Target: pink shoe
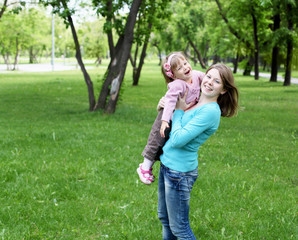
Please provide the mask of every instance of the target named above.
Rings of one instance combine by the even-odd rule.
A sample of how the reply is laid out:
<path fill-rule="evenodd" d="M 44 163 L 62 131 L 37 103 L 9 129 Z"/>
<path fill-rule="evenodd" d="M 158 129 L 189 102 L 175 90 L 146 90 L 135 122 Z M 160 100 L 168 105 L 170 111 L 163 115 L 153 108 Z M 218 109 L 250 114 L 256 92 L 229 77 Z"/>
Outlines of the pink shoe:
<path fill-rule="evenodd" d="M 155 178 L 153 174 L 152 173 L 152 168 L 148 171 L 143 170 L 142 168 L 142 164 L 139 164 L 139 168 L 137 168 L 137 172 L 139 176 L 140 179 L 144 184 L 149 185 L 153 182 L 154 182 Z M 149 176 L 145 177 L 147 176 L 144 174 L 149 174 Z"/>

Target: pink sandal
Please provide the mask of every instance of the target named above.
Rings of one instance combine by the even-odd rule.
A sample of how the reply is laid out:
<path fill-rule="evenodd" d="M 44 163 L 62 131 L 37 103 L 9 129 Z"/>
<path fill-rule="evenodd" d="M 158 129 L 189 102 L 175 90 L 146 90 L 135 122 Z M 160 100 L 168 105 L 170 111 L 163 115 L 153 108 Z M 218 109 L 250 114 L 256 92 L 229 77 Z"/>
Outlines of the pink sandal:
<path fill-rule="evenodd" d="M 137 172 L 139 176 L 140 179 L 144 184 L 149 185 L 153 182 L 154 182 L 155 178 L 153 174 L 152 173 L 152 168 L 148 171 L 142 169 L 142 164 L 139 164 L 139 168 L 137 168 Z M 147 176 L 146 178 L 145 174 L 149 174 L 148 178 Z"/>

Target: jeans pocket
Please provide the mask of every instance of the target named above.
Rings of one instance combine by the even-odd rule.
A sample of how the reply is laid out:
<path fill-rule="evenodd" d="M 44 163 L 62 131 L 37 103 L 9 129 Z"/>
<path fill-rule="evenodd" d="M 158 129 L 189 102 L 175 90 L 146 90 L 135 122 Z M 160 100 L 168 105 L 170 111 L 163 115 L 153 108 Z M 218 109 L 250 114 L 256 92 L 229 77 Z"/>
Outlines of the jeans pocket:
<path fill-rule="evenodd" d="M 167 174 L 167 176 L 170 180 L 175 181 L 180 181 L 182 177 L 180 172 L 179 172 L 172 170 L 168 169 Z"/>
<path fill-rule="evenodd" d="M 181 189 L 179 188 L 182 177 L 180 173 L 169 169 L 168 168 L 166 172 L 165 175 L 166 173 L 166 178 L 167 186 L 169 186 L 169 187 L 177 190 Z"/>
<path fill-rule="evenodd" d="M 189 192 L 191 192 L 193 186 L 197 178 L 197 176 L 195 177 L 191 176 L 193 177 L 187 177 L 187 183 Z"/>

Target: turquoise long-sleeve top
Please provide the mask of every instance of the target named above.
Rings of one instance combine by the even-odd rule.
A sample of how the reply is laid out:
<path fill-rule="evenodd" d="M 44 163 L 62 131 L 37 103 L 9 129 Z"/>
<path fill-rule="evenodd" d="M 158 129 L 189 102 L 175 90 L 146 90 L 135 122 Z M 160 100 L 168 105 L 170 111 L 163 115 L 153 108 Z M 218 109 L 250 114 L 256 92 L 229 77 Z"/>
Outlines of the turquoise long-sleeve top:
<path fill-rule="evenodd" d="M 208 103 L 201 106 L 185 112 L 181 110 L 175 110 L 172 120 L 172 127 L 169 140 L 166 143 L 163 148 L 163 153 L 160 157 L 162 164 L 175 171 L 184 172 L 192 171 L 198 167 L 198 149 L 218 128 L 220 121 L 221 112 L 218 103 Z"/>

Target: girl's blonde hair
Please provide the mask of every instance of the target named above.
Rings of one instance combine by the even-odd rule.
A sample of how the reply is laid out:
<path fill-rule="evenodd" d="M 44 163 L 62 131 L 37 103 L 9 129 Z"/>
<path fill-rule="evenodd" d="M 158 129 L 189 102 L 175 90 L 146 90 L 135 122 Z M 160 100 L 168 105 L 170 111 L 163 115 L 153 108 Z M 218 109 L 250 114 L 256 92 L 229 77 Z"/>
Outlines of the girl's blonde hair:
<path fill-rule="evenodd" d="M 169 77 L 167 74 L 168 71 L 167 70 L 165 67 L 165 65 L 167 62 L 170 66 L 171 73 L 172 71 L 177 68 L 177 66 L 181 60 L 182 61 L 187 60 L 187 59 L 183 53 L 181 52 L 172 52 L 163 60 L 161 70 L 167 84 L 175 80 L 173 77 Z M 168 61 L 171 56 L 170 63 L 168 63 Z"/>
<path fill-rule="evenodd" d="M 217 101 L 220 107 L 221 111 L 221 116 L 226 117 L 231 117 L 237 114 L 238 110 L 238 106 L 239 94 L 237 87 L 235 85 L 233 74 L 230 68 L 223 64 L 219 63 L 211 66 L 209 68 L 206 72 L 206 74 L 212 69 L 216 69 L 218 70 L 223 83 L 223 88 L 227 91 L 223 94 L 219 96 Z"/>

